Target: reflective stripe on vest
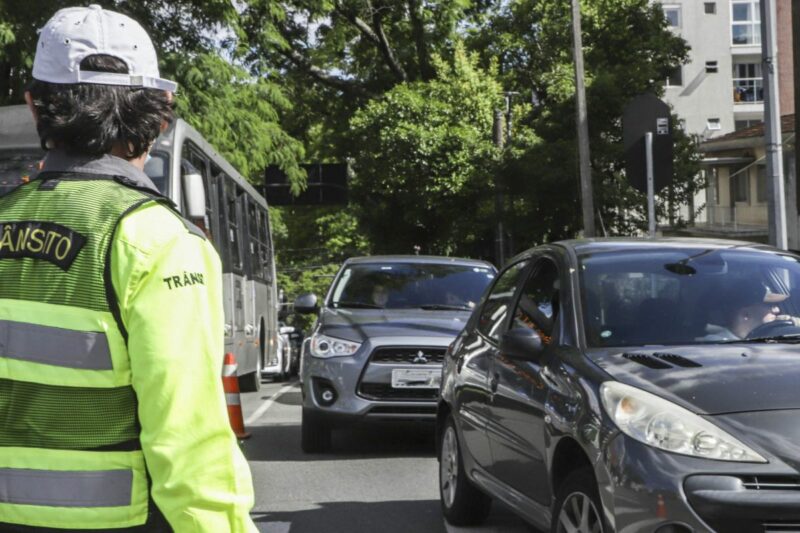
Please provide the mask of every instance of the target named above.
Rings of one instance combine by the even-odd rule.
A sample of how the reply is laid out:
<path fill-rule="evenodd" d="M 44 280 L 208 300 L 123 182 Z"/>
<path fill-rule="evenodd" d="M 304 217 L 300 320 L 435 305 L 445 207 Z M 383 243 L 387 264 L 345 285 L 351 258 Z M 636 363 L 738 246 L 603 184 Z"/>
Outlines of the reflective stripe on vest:
<path fill-rule="evenodd" d="M 94 370 L 109 370 L 113 369 L 110 348 L 105 334 L 96 332 L 84 332 L 40 325 L 0 320 L 0 356 L 10 358 L 71 368 Z"/>
<path fill-rule="evenodd" d="M 75 471 L 55 471 L 24 469 L 0 468 L 0 502 L 13 504 L 40 505 L 59 507 L 114 507 L 131 505 L 133 474 L 132 470 Z"/>

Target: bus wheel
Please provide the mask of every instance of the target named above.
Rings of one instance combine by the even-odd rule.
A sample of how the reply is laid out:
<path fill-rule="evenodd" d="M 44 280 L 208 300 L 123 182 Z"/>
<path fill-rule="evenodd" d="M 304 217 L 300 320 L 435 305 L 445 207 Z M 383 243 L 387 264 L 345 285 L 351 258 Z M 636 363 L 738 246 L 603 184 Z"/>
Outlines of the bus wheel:
<path fill-rule="evenodd" d="M 241 392 L 258 392 L 261 388 L 261 374 L 262 372 L 261 357 L 258 357 L 255 372 L 243 375 L 239 377 L 239 387 Z"/>

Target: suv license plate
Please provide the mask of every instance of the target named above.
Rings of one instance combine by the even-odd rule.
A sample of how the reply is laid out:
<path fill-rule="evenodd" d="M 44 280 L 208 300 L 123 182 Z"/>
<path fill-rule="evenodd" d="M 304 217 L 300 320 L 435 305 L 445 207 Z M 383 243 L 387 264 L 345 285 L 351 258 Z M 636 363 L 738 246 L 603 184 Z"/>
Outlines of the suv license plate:
<path fill-rule="evenodd" d="M 438 368 L 434 369 L 392 369 L 392 388 L 416 388 L 439 389 L 441 380 L 441 369 Z"/>

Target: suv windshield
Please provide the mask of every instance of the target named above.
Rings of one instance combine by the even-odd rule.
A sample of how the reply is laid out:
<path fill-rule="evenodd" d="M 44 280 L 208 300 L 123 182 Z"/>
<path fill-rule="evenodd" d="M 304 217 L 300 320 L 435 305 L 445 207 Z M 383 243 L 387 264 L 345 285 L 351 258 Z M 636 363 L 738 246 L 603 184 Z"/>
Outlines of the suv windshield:
<path fill-rule="evenodd" d="M 447 264 L 402 263 L 356 264 L 348 266 L 342 273 L 332 293 L 331 306 L 341 308 L 352 308 L 397 309 L 418 308 L 432 310 L 471 310 L 495 275 L 494 269 L 488 266 L 478 266 Z"/>
<path fill-rule="evenodd" d="M 33 152 L 8 152 L 6 153 L 0 152 L 0 196 L 5 195 L 21 184 L 28 180 L 31 175 L 35 174 L 38 170 L 38 165 L 43 156 Z"/>
<path fill-rule="evenodd" d="M 787 253 L 776 253 L 730 248 L 724 249 L 670 248 L 604 252 L 580 257 L 581 294 L 583 305 L 583 320 L 588 345 L 593 347 L 711 343 L 770 337 L 781 322 L 797 334 L 800 312 L 800 257 Z"/>

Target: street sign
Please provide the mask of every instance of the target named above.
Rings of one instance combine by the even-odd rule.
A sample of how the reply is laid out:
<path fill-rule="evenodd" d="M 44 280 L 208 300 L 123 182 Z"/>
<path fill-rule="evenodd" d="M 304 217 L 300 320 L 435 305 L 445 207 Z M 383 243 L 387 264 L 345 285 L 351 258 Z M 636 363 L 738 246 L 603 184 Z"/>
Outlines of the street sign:
<path fill-rule="evenodd" d="M 642 193 L 647 193 L 647 177 L 645 135 L 650 131 L 653 135 L 653 175 L 655 192 L 670 184 L 673 178 L 673 142 L 670 121 L 671 111 L 668 105 L 652 94 L 644 94 L 634 98 L 623 110 L 623 142 L 625 154 L 625 164 L 626 174 L 631 185 Z"/>
<path fill-rule="evenodd" d="M 346 204 L 348 200 L 347 188 L 348 172 L 348 164 L 314 164 L 300 165 L 306 170 L 308 178 L 306 190 L 296 197 L 291 194 L 287 176 L 279 167 L 273 165 L 266 168 L 264 190 L 266 199 L 270 205 L 329 205 Z"/>

